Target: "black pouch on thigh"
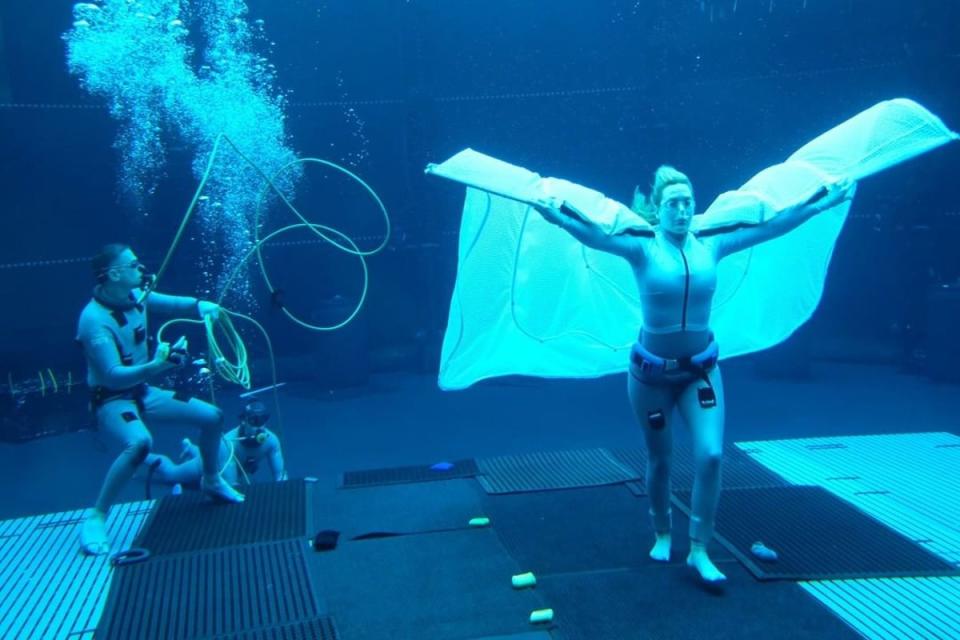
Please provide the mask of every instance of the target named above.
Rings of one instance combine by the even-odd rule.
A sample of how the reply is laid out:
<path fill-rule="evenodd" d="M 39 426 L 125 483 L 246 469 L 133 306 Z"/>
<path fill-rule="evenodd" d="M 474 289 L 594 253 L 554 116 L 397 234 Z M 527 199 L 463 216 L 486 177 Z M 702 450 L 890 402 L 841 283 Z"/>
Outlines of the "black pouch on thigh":
<path fill-rule="evenodd" d="M 698 389 L 698 399 L 699 403 L 702 408 L 714 408 L 717 404 L 717 398 L 714 390 L 712 386 L 700 387 Z"/>
<path fill-rule="evenodd" d="M 647 417 L 648 424 L 650 428 L 656 431 L 659 431 L 665 428 L 666 424 L 666 418 L 662 408 L 657 410 L 648 412 Z"/>

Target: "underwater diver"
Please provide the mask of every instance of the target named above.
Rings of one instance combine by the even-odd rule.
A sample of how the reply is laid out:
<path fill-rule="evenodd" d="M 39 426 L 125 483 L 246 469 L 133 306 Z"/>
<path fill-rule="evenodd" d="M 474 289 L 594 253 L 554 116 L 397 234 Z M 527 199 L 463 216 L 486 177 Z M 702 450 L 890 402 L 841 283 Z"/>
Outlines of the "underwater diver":
<path fill-rule="evenodd" d="M 287 479 L 280 442 L 276 434 L 267 427 L 270 416 L 265 405 L 256 399 L 247 403 L 240 414 L 238 426 L 224 434 L 220 442 L 218 460 L 221 476 L 234 487 L 249 481 L 265 461 L 272 481 L 281 481 Z M 202 461 L 199 448 L 188 439 L 184 439 L 180 464 L 176 463 L 166 456 L 155 454 L 148 455 L 144 464 L 150 470 L 150 479 L 164 484 L 198 487 L 202 477 Z"/>
<path fill-rule="evenodd" d="M 220 307 L 212 302 L 151 292 L 142 300 L 142 295 L 153 283 L 131 248 L 124 244 L 107 244 L 92 261 L 96 282 L 92 298 L 79 317 L 77 340 L 83 348 L 88 368 L 87 382 L 92 392 L 91 404 L 98 428 L 120 441 L 124 448 L 109 469 L 94 508 L 82 524 L 80 534 L 82 551 L 92 555 L 101 555 L 109 552 L 105 523 L 109 510 L 121 490 L 150 452 L 152 437 L 144 422 L 163 421 L 199 427 L 202 456 L 202 490 L 214 500 L 232 503 L 242 502 L 244 497 L 220 476 L 217 464 L 217 453 L 223 421 L 222 410 L 188 395 L 150 385 L 150 378 L 183 364 L 188 359 L 186 338 L 182 337 L 173 345 L 163 342 L 156 345 L 153 357 L 148 352 L 147 313 L 217 318 Z"/>
<path fill-rule="evenodd" d="M 727 578 L 712 562 L 706 549 L 712 537 L 721 485 L 721 462 L 724 426 L 724 395 L 718 360 L 718 347 L 710 328 L 711 304 L 717 281 L 717 263 L 728 255 L 785 234 L 818 213 L 852 197 L 854 184 L 848 181 L 838 181 L 800 205 L 788 208 L 758 225 L 728 227 L 718 233 L 694 233 L 690 228 L 696 205 L 691 182 L 686 175 L 667 165 L 656 170 L 649 200 L 636 190 L 632 209 L 653 225 L 653 234 L 610 234 L 558 199 L 540 200 L 535 207 L 547 221 L 559 226 L 584 245 L 625 258 L 630 263 L 637 283 L 644 323 L 630 356 L 627 394 L 643 430 L 648 451 L 646 478 L 656 539 L 649 555 L 655 561 L 666 562 L 670 560 L 672 523 L 670 475 L 672 452 L 672 426 L 675 409 L 691 431 L 695 468 L 689 536 L 690 548 L 686 561 L 708 585 L 721 583 Z"/>

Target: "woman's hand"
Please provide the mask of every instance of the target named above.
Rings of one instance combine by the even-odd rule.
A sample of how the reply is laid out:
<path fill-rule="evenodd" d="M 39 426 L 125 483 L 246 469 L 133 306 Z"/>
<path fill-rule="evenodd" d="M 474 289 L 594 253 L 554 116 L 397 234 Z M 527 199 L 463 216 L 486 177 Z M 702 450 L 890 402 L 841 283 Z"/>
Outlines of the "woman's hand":
<path fill-rule="evenodd" d="M 647 196 L 641 190 L 639 185 L 636 185 L 634 190 L 631 202 L 630 209 L 635 213 L 642 214 L 647 207 Z"/>
<path fill-rule="evenodd" d="M 534 205 L 541 213 L 552 210 L 559 213 L 560 207 L 563 203 L 560 199 L 553 197 L 544 198 L 538 199 Z"/>
<path fill-rule="evenodd" d="M 847 200 L 851 199 L 854 193 L 856 184 L 854 181 L 845 178 L 826 186 L 826 194 L 816 202 L 814 206 L 820 211 L 826 210 L 838 205 Z"/>
<path fill-rule="evenodd" d="M 562 200 L 552 197 L 537 200 L 532 206 L 549 222 L 558 225 L 563 226 L 564 215 L 560 209 L 562 205 Z"/>

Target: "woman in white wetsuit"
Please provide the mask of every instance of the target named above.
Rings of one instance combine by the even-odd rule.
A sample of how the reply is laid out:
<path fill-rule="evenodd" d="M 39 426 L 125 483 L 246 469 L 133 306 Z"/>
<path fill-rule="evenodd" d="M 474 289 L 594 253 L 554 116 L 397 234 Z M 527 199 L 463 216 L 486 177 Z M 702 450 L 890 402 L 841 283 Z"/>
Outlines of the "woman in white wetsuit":
<path fill-rule="evenodd" d="M 719 583 L 727 579 L 708 557 L 707 546 L 712 537 L 719 495 L 724 424 L 724 401 L 717 349 L 709 323 L 718 262 L 726 256 L 788 232 L 816 214 L 852 196 L 853 184 L 840 181 L 805 203 L 781 211 L 764 222 L 701 233 L 690 231 L 695 205 L 692 184 L 685 174 L 665 165 L 656 171 L 650 197 L 642 214 L 654 226 L 648 232 L 634 229 L 608 235 L 606 231 L 554 199 L 541 201 L 535 208 L 550 222 L 560 226 L 586 246 L 624 257 L 631 265 L 637 281 L 644 324 L 631 355 L 628 395 L 643 430 L 648 450 L 646 478 L 656 539 L 649 556 L 657 561 L 669 561 L 671 546 L 670 474 L 672 451 L 672 424 L 675 408 L 692 432 L 695 469 L 687 562 L 707 583 Z"/>

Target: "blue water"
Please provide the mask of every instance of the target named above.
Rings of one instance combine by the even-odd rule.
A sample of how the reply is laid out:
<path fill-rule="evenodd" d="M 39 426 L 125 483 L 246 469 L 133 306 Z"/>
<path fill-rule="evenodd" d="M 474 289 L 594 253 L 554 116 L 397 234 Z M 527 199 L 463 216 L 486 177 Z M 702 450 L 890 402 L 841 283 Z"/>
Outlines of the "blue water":
<path fill-rule="evenodd" d="M 5 226 L 0 291 L 10 302 L 0 333 L 3 373 L 20 391 L 38 391 L 37 371 L 82 378 L 82 360 L 72 341 L 76 313 L 90 294 L 86 261 L 104 241 L 128 240 L 151 267 L 157 268 L 194 193 L 215 133 L 225 129 L 265 167 L 276 168 L 290 157 L 318 156 L 341 164 L 368 181 L 387 206 L 394 226 L 388 250 L 371 259 L 369 292 L 360 316 L 336 337 L 298 330 L 277 312 L 254 269 L 244 274 L 231 302 L 260 318 L 275 339 L 281 379 L 363 390 L 372 376 L 392 371 L 430 375 L 435 370 L 455 268 L 461 190 L 423 176 L 422 168 L 467 146 L 602 190 L 623 201 L 661 163 L 674 163 L 692 176 L 702 202 L 750 176 L 827 127 L 882 99 L 903 95 L 918 100 L 956 128 L 958 50 L 954 36 L 958 9 L 948 3 L 795 2 L 616 2 L 531 6 L 499 1 L 468 7 L 439 2 L 144 3 L 180 17 L 189 32 L 173 41 L 154 31 L 150 51 L 169 45 L 181 58 L 174 70 L 187 87 L 175 101 L 166 94 L 117 97 L 117 87 L 157 87 L 144 63 L 126 64 L 147 78 L 128 82 L 102 68 L 99 86 L 78 69 L 77 58 L 95 66 L 98 56 L 72 51 L 85 10 L 37 10 L 26 3 L 3 3 L 0 84 Z M 958 186 L 950 177 L 958 152 L 955 145 L 883 174 L 863 186 L 833 259 L 823 302 L 814 318 L 777 353 L 757 355 L 755 362 L 786 366 L 810 358 L 890 365 L 925 378 L 956 378 L 953 356 L 960 348 L 950 326 L 960 265 L 949 240 L 958 230 Z M 164 278 L 163 289 L 212 296 L 250 233 L 251 209 L 263 182 L 234 158 L 212 167 L 219 191 L 199 206 Z M 303 233 L 265 255 L 287 307 L 319 324 L 342 320 L 363 289 L 358 262 Z M 329 170 L 307 167 L 281 186 L 307 217 L 342 230 L 368 248 L 383 238 L 384 227 L 377 209 L 358 185 Z M 265 345 L 249 333 L 255 383 L 269 383 Z M 286 224 L 290 214 L 273 200 L 263 214 L 270 225 Z M 161 154 L 144 158 L 130 140 L 139 134 Z M 150 123 L 122 111 L 132 105 L 156 120 L 157 131 L 144 133 Z M 262 118 L 243 113 L 252 100 L 268 105 Z M 218 17 L 239 20 L 245 31 L 217 21 Z M 228 69 L 211 81 L 217 63 Z"/>
<path fill-rule="evenodd" d="M 201 196 L 164 273 L 161 290 L 217 300 L 260 321 L 270 336 L 280 388 L 272 425 L 281 431 L 290 476 L 314 476 L 330 492 L 343 471 L 451 461 L 549 450 L 642 446 L 620 376 L 584 381 L 509 378 L 450 394 L 437 390 L 436 375 L 457 263 L 462 188 L 424 175 L 424 167 L 469 147 L 551 176 L 566 178 L 626 202 L 661 163 L 677 166 L 692 178 L 701 207 L 839 122 L 889 97 L 911 97 L 960 130 L 960 5 L 950 1 L 840 0 L 615 0 L 542 2 L 410 0 L 106 0 L 90 5 L 0 1 L 0 301 L 0 501 L 0 519 L 91 506 L 116 445 L 92 428 L 83 357 L 75 342 L 77 316 L 92 294 L 89 260 L 105 242 L 128 242 L 151 271 L 160 266 L 195 195 Z M 960 234 L 960 146 L 954 143 L 863 182 L 831 261 L 824 298 L 812 319 L 782 345 L 726 365 L 727 441 L 957 430 L 955 399 L 960 376 L 960 255 L 954 245 Z M 387 245 L 367 258 L 368 284 L 358 259 L 299 228 L 263 251 L 272 289 L 265 285 L 254 262 L 241 262 L 255 236 L 297 221 L 281 196 L 311 221 L 334 228 L 365 250 Z M 255 387 L 273 383 L 268 345 L 252 324 L 238 322 Z M 214 391 L 230 428 L 235 425 L 244 388 L 218 379 Z M 375 198 L 349 175 L 320 164 L 285 166 L 307 156 L 334 162 L 369 185 L 389 212 L 390 236 Z M 175 457 L 186 434 L 175 427 L 155 430 L 155 451 Z M 193 368 L 171 383 L 206 396 L 208 380 Z M 347 326 L 335 332 L 308 331 L 290 321 L 278 304 L 304 322 L 330 327 L 361 308 Z M 142 499 L 145 482 L 138 476 L 124 489 L 121 500 Z M 227 148 L 207 164 L 222 133 L 254 163 Z M 196 357 L 209 357 L 202 333 L 189 329 Z M 225 292 L 223 283 L 238 264 L 238 277 Z M 275 191 L 266 188 L 261 172 L 274 177 Z"/>

